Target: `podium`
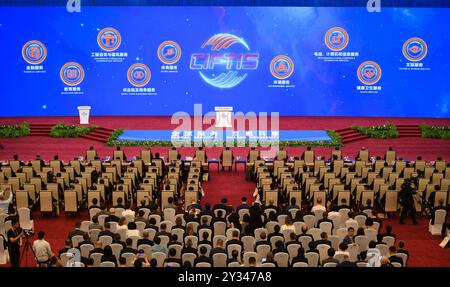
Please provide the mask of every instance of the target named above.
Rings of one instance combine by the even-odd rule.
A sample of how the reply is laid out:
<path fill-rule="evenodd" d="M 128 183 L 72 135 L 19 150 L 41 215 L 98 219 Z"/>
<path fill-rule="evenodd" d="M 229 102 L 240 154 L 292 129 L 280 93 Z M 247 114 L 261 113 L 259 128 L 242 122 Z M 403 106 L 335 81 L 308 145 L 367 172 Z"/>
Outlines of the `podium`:
<path fill-rule="evenodd" d="M 78 106 L 79 115 L 80 119 L 80 124 L 89 124 L 89 119 L 90 111 L 91 107 L 89 106 Z"/>
<path fill-rule="evenodd" d="M 215 127 L 222 128 L 226 128 L 233 127 L 232 122 L 232 114 L 233 108 L 231 107 L 215 107 L 216 117 L 216 122 Z"/>

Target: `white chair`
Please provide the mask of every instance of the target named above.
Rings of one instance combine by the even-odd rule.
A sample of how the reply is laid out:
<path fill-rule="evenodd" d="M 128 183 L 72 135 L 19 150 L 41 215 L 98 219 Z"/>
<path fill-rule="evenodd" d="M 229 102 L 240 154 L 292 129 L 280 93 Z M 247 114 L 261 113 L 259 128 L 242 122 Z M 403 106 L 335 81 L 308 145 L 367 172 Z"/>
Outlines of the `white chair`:
<path fill-rule="evenodd" d="M 161 221 L 161 216 L 156 214 L 153 214 L 148 216 L 150 217 L 148 218 L 149 220 L 153 218 L 154 219 L 155 219 L 156 224 L 154 225 L 159 226 Z"/>
<path fill-rule="evenodd" d="M 99 215 L 98 218 L 98 223 L 102 226 L 104 226 L 105 220 L 108 216 L 109 215 L 103 214 L 101 215 Z"/>
<path fill-rule="evenodd" d="M 206 249 L 206 251 L 205 256 L 209 257 L 210 256 L 210 252 L 212 248 L 212 246 L 208 244 L 199 244 L 197 250 L 198 248 L 198 255 L 200 255 L 200 249 L 201 247 L 205 247 Z"/>
<path fill-rule="evenodd" d="M 285 252 L 279 252 L 275 254 L 274 258 L 275 262 L 277 262 L 278 267 L 288 267 L 289 261 L 289 254 Z"/>
<path fill-rule="evenodd" d="M 172 229 L 171 232 L 172 235 L 176 234 L 177 236 L 177 242 L 183 243 L 183 239 L 185 231 L 183 230 L 185 229 L 178 228 L 174 228 L 176 229 Z M 202 238 L 201 235 L 203 235 L 199 233 L 200 238 Z M 211 236 L 210 236 L 208 240 L 211 240 Z M 211 235 L 211 232 L 209 229 L 210 233 Z"/>
<path fill-rule="evenodd" d="M 226 210 L 222 209 L 218 209 L 214 210 L 214 213 L 217 218 L 218 216 L 219 211 L 222 211 L 222 217 L 225 218 L 226 212 Z"/>
<path fill-rule="evenodd" d="M 93 224 L 93 222 L 91 221 L 82 221 L 81 223 L 80 230 L 81 230 L 87 233 L 89 232 L 89 225 Z"/>
<path fill-rule="evenodd" d="M 139 221 L 137 222 L 135 222 L 137 228 L 135 229 L 139 230 L 140 237 L 141 236 L 143 236 L 143 232 L 145 228 L 146 224 L 145 222 Z"/>
<path fill-rule="evenodd" d="M 91 255 L 90 253 L 90 258 L 94 259 L 93 260 L 93 267 L 99 267 L 101 263 L 101 259 L 103 255 L 102 253 L 92 253 Z"/>
<path fill-rule="evenodd" d="M 350 213 L 350 209 L 345 208 L 341 208 L 339 211 L 339 213 L 341 216 L 341 227 L 343 227 L 344 226 L 346 221 L 347 221 L 349 217 L 348 216 L 349 211 Z"/>
<path fill-rule="evenodd" d="M 196 232 L 197 232 L 199 224 L 198 222 L 190 221 L 192 222 L 188 222 L 186 225 L 186 229 L 187 227 L 192 225 L 193 230 Z"/>
<path fill-rule="evenodd" d="M 254 230 L 255 237 L 255 241 L 257 242 L 261 240 L 261 234 L 264 233 L 266 234 L 266 238 L 267 238 L 268 232 L 268 230 L 264 228 L 258 228 Z"/>
<path fill-rule="evenodd" d="M 257 258 L 257 253 L 255 252 L 245 252 L 243 256 L 243 262 L 245 266 L 248 266 L 249 262 L 249 258 L 252 257 Z"/>
<path fill-rule="evenodd" d="M 402 258 L 403 263 L 403 267 L 404 265 L 406 268 L 407 264 L 406 266 L 407 263 L 408 255 L 404 253 L 398 253 L 395 255 L 401 258 Z"/>
<path fill-rule="evenodd" d="M 278 216 L 277 219 L 278 222 L 280 226 L 284 224 L 285 224 L 285 222 L 287 215 L 283 214 L 282 214 Z"/>
<path fill-rule="evenodd" d="M 333 230 L 334 232 L 332 233 L 336 234 L 337 230 L 341 227 L 342 221 L 342 216 L 339 214 L 332 214 L 328 216 L 328 219 L 332 220 L 334 229 Z"/>
<path fill-rule="evenodd" d="M 323 218 L 323 215 L 324 211 L 320 210 L 316 210 L 315 212 L 314 210 L 315 221 L 317 222 Z"/>
<path fill-rule="evenodd" d="M 214 230 L 214 236 L 219 235 L 225 235 L 226 233 L 226 223 L 224 222 L 215 222 L 213 226 Z"/>
<path fill-rule="evenodd" d="M 254 250 L 255 242 L 255 238 L 252 236 L 243 236 L 241 239 L 241 240 L 243 243 L 244 250 L 242 251 L 245 253 L 249 252 L 253 252 Z"/>
<path fill-rule="evenodd" d="M 83 241 L 83 239 L 84 241 L 83 236 L 79 235 L 74 235 L 76 236 L 72 236 L 72 245 L 74 248 L 78 247 L 79 243 Z"/>
<path fill-rule="evenodd" d="M 227 257 L 227 255 L 223 253 L 216 253 L 215 255 L 214 253 L 212 260 L 213 258 L 213 263 L 214 267 L 226 267 Z"/>
<path fill-rule="evenodd" d="M 226 234 L 227 240 L 231 240 L 233 237 L 233 232 L 238 232 L 238 238 L 240 234 L 240 230 L 236 228 L 230 228 L 226 230 Z"/>
<path fill-rule="evenodd" d="M 272 212 L 276 213 L 276 210 L 271 208 L 267 208 L 269 209 L 265 209 L 264 212 L 267 217 L 269 217 L 270 213 Z"/>
<path fill-rule="evenodd" d="M 93 217 L 98 214 L 101 210 L 100 208 L 93 208 L 89 209 L 90 220 L 92 221 Z"/>
<path fill-rule="evenodd" d="M 212 216 L 208 215 L 202 215 L 200 219 L 200 222 L 203 222 L 203 219 L 204 217 L 207 218 L 207 223 L 209 226 L 212 220 Z"/>
<path fill-rule="evenodd" d="M 134 259 L 135 259 L 136 255 L 132 253 L 128 252 L 121 254 L 121 257 L 125 258 L 126 262 L 126 266 L 130 266 Z"/>
<path fill-rule="evenodd" d="M 289 255 L 290 260 L 298 255 L 298 248 L 302 245 L 298 244 L 290 244 L 287 246 L 287 250 Z"/>
<path fill-rule="evenodd" d="M 127 214 L 124 216 L 126 219 L 126 221 L 127 223 L 134 222 L 135 218 L 136 217 L 132 214 Z"/>
<path fill-rule="evenodd" d="M 329 222 L 321 222 L 319 226 L 319 228 L 322 232 L 326 232 L 328 235 L 329 236 L 333 235 L 332 234 L 332 232 L 333 224 Z"/>
<path fill-rule="evenodd" d="M 192 245 L 193 248 L 197 248 L 198 244 L 198 238 L 197 236 L 189 235 L 184 238 L 184 245 L 186 245 L 187 241 L 191 239 Z"/>
<path fill-rule="evenodd" d="M 89 257 L 89 253 L 93 250 L 94 250 L 94 246 L 91 244 L 84 244 L 80 246 L 81 256 L 87 258 Z"/>
<path fill-rule="evenodd" d="M 326 268 L 332 267 L 336 267 L 337 265 L 337 263 L 333 262 L 330 262 L 326 263 L 322 266 Z"/>
<path fill-rule="evenodd" d="M 107 235 L 102 235 L 104 236 L 100 236 L 98 240 L 102 242 L 102 248 L 106 247 L 108 245 L 112 244 L 113 240 L 113 238 L 111 236 Z"/>
<path fill-rule="evenodd" d="M 301 230 L 303 225 L 305 225 L 305 223 L 303 222 L 294 222 L 293 224 L 295 229 L 295 233 L 298 235 L 301 234 Z"/>
<path fill-rule="evenodd" d="M 73 254 L 71 253 L 62 253 L 60 257 L 61 265 L 61 266 L 66 267 L 67 267 L 69 261 L 73 258 Z"/>
<path fill-rule="evenodd" d="M 215 235 L 213 238 L 213 246 L 216 246 L 217 244 L 217 242 L 220 238 L 225 245 L 226 240 L 227 242 L 226 236 L 222 235 Z"/>
<path fill-rule="evenodd" d="M 250 214 L 248 209 L 240 209 L 238 213 L 240 220 L 242 223 L 245 214 L 251 215 Z"/>
<path fill-rule="evenodd" d="M 212 267 L 210 263 L 206 262 L 200 262 L 196 264 L 195 267 L 205 268 L 206 267 Z"/>
<path fill-rule="evenodd" d="M 116 267 L 116 266 L 113 262 L 105 261 L 106 262 L 101 262 L 99 266 L 99 267 L 112 268 Z"/>
<path fill-rule="evenodd" d="M 152 251 L 151 250 L 152 246 L 148 244 L 142 244 L 138 246 L 137 250 L 144 250 L 144 253 L 148 256 L 146 257 L 151 258 Z"/>
<path fill-rule="evenodd" d="M 360 235 L 355 237 L 355 242 L 359 247 L 359 252 L 366 251 L 368 250 L 369 241 L 368 237 L 364 235 Z"/>
<path fill-rule="evenodd" d="M 126 210 L 123 208 L 115 208 L 115 216 L 120 217 L 118 218 L 122 217 L 122 213 Z"/>
<path fill-rule="evenodd" d="M 184 264 L 186 262 L 190 262 L 190 263 L 192 267 L 194 266 L 194 262 L 197 257 L 197 255 L 193 253 L 185 253 L 183 254 L 182 255 L 182 263 Z"/>
<path fill-rule="evenodd" d="M 167 247 L 168 243 L 170 242 L 170 238 L 169 237 L 164 235 L 160 235 L 159 238 L 161 239 L 161 243 L 160 244 L 166 247 Z"/>
<path fill-rule="evenodd" d="M 174 225 L 175 224 L 171 221 L 165 220 L 161 222 L 160 223 L 159 227 L 161 228 L 161 225 L 164 224 L 166 225 L 166 231 L 169 232 L 170 232 L 172 228 Z"/>
<path fill-rule="evenodd" d="M 166 258 L 166 254 L 162 252 L 154 252 L 156 253 L 152 253 L 152 259 L 156 259 L 157 263 L 157 267 L 162 267 L 164 263 L 164 261 Z"/>
<path fill-rule="evenodd" d="M 356 262 L 357 260 L 358 253 L 359 247 L 357 244 L 353 243 L 354 244 L 349 244 L 348 247 L 347 251 L 349 252 L 349 260 L 352 262 Z"/>
<path fill-rule="evenodd" d="M 300 242 L 302 247 L 303 247 L 305 251 L 309 251 L 310 250 L 309 245 L 312 240 L 313 242 L 313 239 L 309 236 L 300 236 L 299 238 L 299 242 Z"/>
<path fill-rule="evenodd" d="M 325 244 L 320 244 L 316 247 L 319 253 L 320 262 L 325 259 L 328 258 L 328 250 L 330 247 L 329 245 Z"/>
<path fill-rule="evenodd" d="M 308 227 L 310 229 L 315 227 L 316 221 L 316 217 L 313 215 L 305 215 L 303 218 L 304 222 Z"/>
<path fill-rule="evenodd" d="M 98 236 L 101 231 L 102 230 L 96 229 L 93 229 L 89 230 L 89 236 L 92 243 L 95 244 L 98 240 Z"/>
<path fill-rule="evenodd" d="M 121 228 L 117 230 L 116 233 L 120 235 L 120 240 L 125 242 L 127 238 L 127 229 Z"/>
<path fill-rule="evenodd" d="M 376 247 L 380 252 L 381 256 L 387 256 L 389 252 L 389 250 L 386 244 L 377 244 Z"/>
<path fill-rule="evenodd" d="M 382 240 L 383 243 L 387 243 L 385 244 L 389 247 L 394 246 L 395 242 L 395 237 L 391 236 L 384 236 Z"/>
<path fill-rule="evenodd" d="M 363 215 L 358 215 L 354 218 L 358 223 L 358 227 L 361 228 L 365 228 L 365 224 L 367 217 Z M 357 230 L 356 228 L 355 230 Z"/>
<path fill-rule="evenodd" d="M 319 263 L 319 254 L 315 252 L 308 252 L 304 254 L 308 261 L 308 266 L 311 267 L 318 267 Z"/>
<path fill-rule="evenodd" d="M 240 264 L 237 262 L 233 262 L 229 263 L 227 267 L 240 267 Z"/>
<path fill-rule="evenodd" d="M 397 262 L 392 262 L 391 265 L 392 263 L 393 267 L 402 267 L 401 263 Z"/>
<path fill-rule="evenodd" d="M 356 265 L 357 263 L 357 267 L 370 267 L 369 263 L 363 262 L 357 262 Z"/>
<path fill-rule="evenodd" d="M 152 240 L 153 240 L 156 234 L 157 233 L 155 229 L 151 228 L 147 228 L 143 230 L 143 234 L 144 232 L 148 232 L 149 234 L 149 239 Z"/>
<path fill-rule="evenodd" d="M 352 227 L 355 231 L 358 230 L 359 226 L 358 222 L 356 221 L 346 221 L 345 223 L 345 227 L 348 231 L 348 228 Z"/>
<path fill-rule="evenodd" d="M 339 241 L 339 237 L 336 235 L 332 235 L 327 238 L 331 241 L 332 247 L 334 250 L 338 250 L 338 247 L 341 241 Z"/>
<path fill-rule="evenodd" d="M 348 232 L 347 228 L 343 227 L 345 228 L 339 228 L 336 233 L 339 239 L 339 242 L 342 242 L 345 237 L 346 235 L 347 237 Z"/>
<path fill-rule="evenodd" d="M 345 254 L 339 253 L 341 254 L 336 254 L 334 255 L 334 259 L 336 259 L 340 262 L 338 263 L 342 263 L 344 260 Z"/>
<path fill-rule="evenodd" d="M 113 221 L 109 222 L 110 226 L 110 230 L 112 233 L 116 233 L 117 231 L 118 223 L 116 222 L 111 222 Z"/>
<path fill-rule="evenodd" d="M 321 235 L 321 230 L 318 228 L 312 228 L 308 230 L 307 233 L 308 234 L 312 235 L 315 241 L 320 240 L 321 238 L 320 233 Z"/>
<path fill-rule="evenodd" d="M 266 258 L 267 254 L 267 253 L 271 251 L 271 247 L 268 245 L 264 244 L 262 245 L 258 245 L 256 248 L 257 255 L 257 259 L 260 263 L 263 258 Z"/>
<path fill-rule="evenodd" d="M 113 255 L 115 256 L 118 261 L 120 258 L 120 253 L 123 248 L 122 244 L 114 243 L 110 245 L 112 250 Z"/>
<path fill-rule="evenodd" d="M 446 215 L 446 210 L 440 209 L 435 211 L 434 220 L 434 224 L 431 224 L 432 220 L 430 220 L 429 225 L 429 232 L 433 235 L 441 235 L 442 229 L 442 227 L 445 221 Z"/>
<path fill-rule="evenodd" d="M 302 262 L 296 262 L 298 263 L 294 263 L 293 266 L 294 267 L 308 267 L 308 263 Z"/>
<path fill-rule="evenodd" d="M 34 228 L 34 222 L 30 217 L 30 209 L 25 207 L 21 207 L 23 208 L 19 208 L 18 212 L 19 218 L 19 223 L 22 229 L 23 228 L 25 230 L 33 230 Z"/>
<path fill-rule="evenodd" d="M 172 246 L 171 244 L 169 248 L 168 246 L 168 250 L 173 249 L 177 250 L 176 251 L 176 253 L 175 258 L 177 259 L 181 259 L 181 251 L 183 247 L 181 246 L 183 245 L 176 244 L 172 244 Z M 207 253 L 207 256 L 209 256 L 209 253 Z"/>
<path fill-rule="evenodd" d="M 274 231 L 275 226 L 278 226 L 276 225 L 280 226 L 280 224 L 278 222 L 274 221 L 271 221 L 267 222 L 267 223 L 265 227 L 267 229 L 268 233 L 273 233 Z"/>
<path fill-rule="evenodd" d="M 370 241 L 368 242 L 373 241 L 377 242 L 378 240 L 377 235 L 378 235 L 376 230 L 372 229 L 365 229 L 365 234 L 368 238 L 369 240 Z"/>
<path fill-rule="evenodd" d="M 165 221 L 169 221 L 173 223 L 175 223 L 175 218 L 176 210 L 173 208 L 165 208 L 164 211 L 164 219 Z"/>
<path fill-rule="evenodd" d="M 240 253 L 241 255 L 242 249 L 241 245 L 237 244 L 230 244 L 229 246 L 228 244 L 227 250 L 228 258 L 232 258 L 232 252 L 235 250 L 237 250 L 239 255 Z"/>
<path fill-rule="evenodd" d="M 280 236 L 272 236 L 270 240 L 270 242 L 272 249 L 275 249 L 276 247 L 276 243 L 277 241 L 281 241 L 284 242 L 284 237 Z"/>
<path fill-rule="evenodd" d="M 140 238 L 141 240 L 141 237 L 139 236 L 133 235 L 135 236 L 131 236 L 129 237 L 132 241 L 132 248 L 137 249 L 137 243 Z"/>

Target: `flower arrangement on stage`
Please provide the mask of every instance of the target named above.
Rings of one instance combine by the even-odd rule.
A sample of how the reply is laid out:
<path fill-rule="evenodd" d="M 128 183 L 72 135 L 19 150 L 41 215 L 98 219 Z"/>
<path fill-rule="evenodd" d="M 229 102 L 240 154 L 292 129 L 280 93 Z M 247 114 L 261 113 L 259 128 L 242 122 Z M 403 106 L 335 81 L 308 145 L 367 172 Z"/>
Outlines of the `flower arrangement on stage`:
<path fill-rule="evenodd" d="M 73 138 L 82 136 L 88 133 L 93 131 L 99 127 L 95 126 L 79 126 L 75 125 L 55 124 L 51 129 L 50 135 L 51 137 L 60 138 Z"/>
<path fill-rule="evenodd" d="M 377 126 L 368 127 L 358 126 L 352 126 L 352 130 L 353 129 L 371 138 L 385 139 L 390 138 L 398 138 L 399 134 L 396 125 L 388 123 L 383 125 Z"/>

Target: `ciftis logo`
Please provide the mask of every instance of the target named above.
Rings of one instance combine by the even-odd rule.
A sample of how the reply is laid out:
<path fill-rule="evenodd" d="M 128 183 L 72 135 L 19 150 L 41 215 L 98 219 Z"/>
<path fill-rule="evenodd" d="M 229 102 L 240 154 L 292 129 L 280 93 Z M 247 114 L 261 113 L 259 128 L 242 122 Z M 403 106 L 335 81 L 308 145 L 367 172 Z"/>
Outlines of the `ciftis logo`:
<path fill-rule="evenodd" d="M 223 89 L 228 88 L 233 88 L 242 82 L 248 75 L 248 71 L 257 69 L 259 62 L 259 53 L 250 52 L 250 48 L 244 39 L 231 34 L 216 34 L 205 41 L 201 47 L 204 52 L 191 54 L 190 63 L 190 70 L 198 70 L 201 77 L 205 82 L 212 86 Z"/>
<path fill-rule="evenodd" d="M 427 53 L 427 45 L 423 39 L 415 37 L 409 39 L 404 43 L 403 48 L 403 53 L 404 57 L 410 61 L 415 62 L 420 61 L 426 57 Z"/>
<path fill-rule="evenodd" d="M 287 56 L 283 55 L 279 55 L 272 60 L 270 64 L 270 71 L 272 75 L 276 78 L 281 80 L 286 79 L 290 77 L 294 70 L 294 65 L 292 60 Z"/>
<path fill-rule="evenodd" d="M 109 52 L 114 51 L 118 49 L 121 43 L 121 36 L 120 34 L 116 29 L 108 27 L 101 30 L 98 34 L 97 38 L 97 42 L 101 49 L 102 49 Z"/>
<path fill-rule="evenodd" d="M 138 87 L 143 87 L 149 82 L 151 78 L 151 74 L 150 69 L 144 64 L 138 63 L 133 65 L 128 69 L 128 71 L 127 76 L 128 80 L 133 86 Z"/>
<path fill-rule="evenodd" d="M 344 49 L 345 49 L 348 44 L 349 40 L 348 32 L 344 29 L 339 27 L 333 27 L 326 32 L 324 41 L 326 45 L 330 50 L 335 51 L 340 51 Z"/>
<path fill-rule="evenodd" d="M 23 46 L 22 51 L 22 55 L 25 61 L 33 65 L 37 65 L 41 63 L 46 59 L 47 53 L 46 46 L 42 43 L 38 41 L 34 40 L 28 42 Z"/>
<path fill-rule="evenodd" d="M 70 62 L 68 63 L 67 63 L 61 68 L 60 73 L 61 80 L 67 85 L 70 86 L 74 86 L 78 85 L 83 81 L 84 77 L 84 71 L 83 67 L 79 64 L 75 62 Z"/>
<path fill-rule="evenodd" d="M 379 81 L 381 77 L 382 73 L 380 66 L 375 62 L 371 61 L 366 61 L 361 64 L 358 69 L 357 74 L 359 79 L 363 84 L 368 85 L 373 85 Z"/>
<path fill-rule="evenodd" d="M 181 49 L 177 42 L 171 41 L 165 41 L 159 46 L 157 54 L 160 61 L 167 65 L 171 65 L 177 63 L 179 60 L 181 56 Z"/>

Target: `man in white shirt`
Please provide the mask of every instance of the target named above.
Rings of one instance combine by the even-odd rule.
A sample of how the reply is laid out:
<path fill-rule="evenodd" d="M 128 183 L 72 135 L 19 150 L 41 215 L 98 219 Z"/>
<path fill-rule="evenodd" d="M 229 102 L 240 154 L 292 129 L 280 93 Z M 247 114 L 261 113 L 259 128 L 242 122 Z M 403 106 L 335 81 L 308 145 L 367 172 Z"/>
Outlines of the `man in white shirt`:
<path fill-rule="evenodd" d="M 38 266 L 48 267 L 50 259 L 54 257 L 54 254 L 51 249 L 50 245 L 44 238 L 45 233 L 43 231 L 39 231 L 38 235 L 38 239 L 33 242 L 33 246 L 32 247 L 35 254 L 36 259 Z"/>
<path fill-rule="evenodd" d="M 121 216 L 123 217 L 127 217 L 128 219 L 128 215 L 130 217 L 133 217 L 134 219 L 135 215 L 135 211 L 134 211 L 130 209 L 125 209 L 127 210 L 123 211 Z"/>
<path fill-rule="evenodd" d="M 10 205 L 13 199 L 13 195 L 9 188 L 7 188 L 3 191 L 0 191 L 0 213 L 3 213 L 8 214 L 9 209 L 9 205 Z"/>
<path fill-rule="evenodd" d="M 315 213 L 317 211 L 321 211 L 325 212 L 326 210 L 325 206 L 322 205 L 322 199 L 320 198 L 318 198 L 316 202 L 316 205 L 312 207 L 311 212 Z"/>

